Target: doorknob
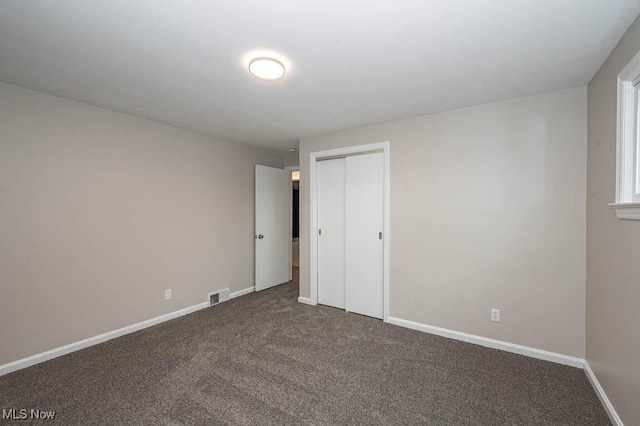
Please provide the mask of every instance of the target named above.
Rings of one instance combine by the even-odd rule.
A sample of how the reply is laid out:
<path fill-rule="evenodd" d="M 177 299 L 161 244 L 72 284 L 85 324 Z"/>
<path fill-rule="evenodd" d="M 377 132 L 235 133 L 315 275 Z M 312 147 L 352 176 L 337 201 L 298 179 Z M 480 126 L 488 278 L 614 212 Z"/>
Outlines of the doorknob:
<path fill-rule="evenodd" d="M 255 238 L 259 239 L 263 239 L 265 237 L 261 234 L 259 234 L 255 236 L 257 237 Z"/>

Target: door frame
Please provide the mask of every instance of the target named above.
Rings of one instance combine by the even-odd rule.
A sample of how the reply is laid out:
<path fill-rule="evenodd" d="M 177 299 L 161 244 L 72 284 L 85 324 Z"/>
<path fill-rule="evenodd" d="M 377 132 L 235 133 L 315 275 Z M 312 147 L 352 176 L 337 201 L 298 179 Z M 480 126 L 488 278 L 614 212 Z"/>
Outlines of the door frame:
<path fill-rule="evenodd" d="M 310 153 L 310 172 L 309 176 L 310 188 L 310 294 L 310 305 L 318 305 L 318 264 L 317 260 L 318 250 L 318 181 L 317 162 L 324 159 L 354 155 L 378 151 L 382 151 L 384 155 L 384 177 L 383 200 L 384 206 L 383 213 L 384 217 L 383 224 L 383 321 L 388 323 L 389 315 L 390 260 L 390 145 L 389 141 L 318 151 Z"/>

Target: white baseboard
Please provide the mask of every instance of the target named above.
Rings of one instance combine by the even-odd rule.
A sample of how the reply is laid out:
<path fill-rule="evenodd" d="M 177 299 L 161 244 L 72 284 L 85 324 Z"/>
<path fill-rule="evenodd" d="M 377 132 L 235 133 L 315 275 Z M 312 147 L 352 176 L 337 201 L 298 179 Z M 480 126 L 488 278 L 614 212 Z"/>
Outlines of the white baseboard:
<path fill-rule="evenodd" d="M 387 322 L 391 324 L 411 329 L 483 346 L 501 350 L 543 360 L 579 368 L 583 368 L 584 364 L 584 360 L 579 358 L 547 351 L 511 343 L 488 338 L 424 324 L 393 317 L 389 317 Z"/>
<path fill-rule="evenodd" d="M 0 365 L 0 376 L 15 371 L 73 352 L 143 329 L 176 318 L 189 314 L 202 309 L 208 307 L 208 303 L 205 302 L 147 320 L 128 326 L 92 337 L 28 357 L 2 365 Z"/>
<path fill-rule="evenodd" d="M 229 299 L 233 299 L 237 297 L 238 297 L 251 293 L 255 291 L 255 286 L 253 286 L 245 289 L 234 292 L 229 294 Z"/>
<path fill-rule="evenodd" d="M 624 426 L 622 420 L 618 415 L 616 411 L 596 377 L 593 371 L 586 360 L 584 363 L 584 369 L 587 377 L 595 391 L 598 397 L 605 409 L 613 425 L 618 426 Z"/>
<path fill-rule="evenodd" d="M 301 303 L 305 304 L 312 305 L 310 298 L 308 298 L 300 296 L 299 298 L 298 296 L 298 302 Z"/>

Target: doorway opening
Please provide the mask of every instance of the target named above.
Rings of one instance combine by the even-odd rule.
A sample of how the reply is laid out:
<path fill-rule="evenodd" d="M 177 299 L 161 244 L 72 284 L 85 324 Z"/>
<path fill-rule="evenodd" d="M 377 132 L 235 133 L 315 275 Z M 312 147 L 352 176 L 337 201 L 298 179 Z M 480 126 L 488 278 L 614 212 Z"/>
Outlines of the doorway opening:
<path fill-rule="evenodd" d="M 300 173 L 299 166 L 290 166 L 284 168 L 290 171 L 292 184 L 291 185 L 292 189 L 291 200 L 291 222 L 292 230 L 291 252 L 292 280 L 297 281 L 299 277 L 299 221 L 299 189 Z"/>
<path fill-rule="evenodd" d="M 299 185 L 300 173 L 298 169 L 297 171 L 292 171 L 292 265 L 295 269 L 299 267 Z"/>

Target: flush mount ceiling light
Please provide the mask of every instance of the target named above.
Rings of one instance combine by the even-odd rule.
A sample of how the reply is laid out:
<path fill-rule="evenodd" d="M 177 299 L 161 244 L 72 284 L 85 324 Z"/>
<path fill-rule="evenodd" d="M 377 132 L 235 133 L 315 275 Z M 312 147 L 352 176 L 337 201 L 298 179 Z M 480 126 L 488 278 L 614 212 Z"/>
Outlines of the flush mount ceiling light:
<path fill-rule="evenodd" d="M 251 74 L 258 79 L 266 81 L 275 81 L 281 79 L 285 73 L 285 68 L 282 62 L 270 57 L 258 57 L 251 60 L 248 67 Z"/>

